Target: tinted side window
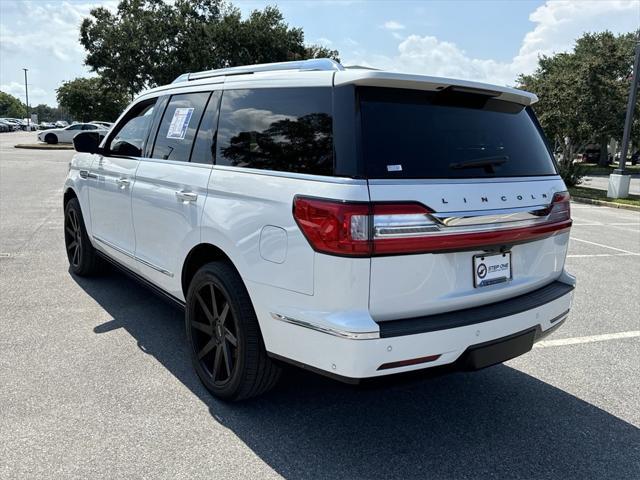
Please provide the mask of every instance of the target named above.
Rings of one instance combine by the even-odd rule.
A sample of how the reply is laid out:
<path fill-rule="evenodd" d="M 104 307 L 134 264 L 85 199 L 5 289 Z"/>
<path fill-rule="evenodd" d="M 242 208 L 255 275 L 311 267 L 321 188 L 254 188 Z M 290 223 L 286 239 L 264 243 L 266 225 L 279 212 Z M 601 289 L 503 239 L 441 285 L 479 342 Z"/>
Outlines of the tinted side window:
<path fill-rule="evenodd" d="M 115 134 L 111 138 L 108 149 L 111 154 L 138 157 L 142 156 L 142 147 L 147 136 L 151 120 L 156 99 L 137 104 L 123 120 L 121 123 L 114 128 Z"/>
<path fill-rule="evenodd" d="M 97 129 L 97 126 L 93 125 L 92 125 L 87 124 L 82 126 L 82 130 L 93 130 Z"/>
<path fill-rule="evenodd" d="M 176 95 L 172 96 L 161 120 L 153 150 L 152 157 L 166 160 L 183 161 L 189 161 L 192 146 L 199 123 L 211 92 L 201 92 Z"/>
<path fill-rule="evenodd" d="M 275 89 L 235 90 L 224 91 L 222 100 L 218 134 L 216 164 L 271 170 L 324 175 L 333 175 L 333 150 L 331 100 L 331 88 L 277 88 Z"/>
<path fill-rule="evenodd" d="M 214 160 L 216 132 L 218 121 L 218 113 L 220 98 L 223 92 L 219 91 L 214 91 L 209 100 L 207 107 L 200 124 L 191 155 L 191 162 L 198 163 L 212 164 Z"/>
<path fill-rule="evenodd" d="M 74 125 L 71 125 L 71 126 L 66 129 L 68 130 L 80 130 L 82 129 L 82 125 L 78 124 Z"/>

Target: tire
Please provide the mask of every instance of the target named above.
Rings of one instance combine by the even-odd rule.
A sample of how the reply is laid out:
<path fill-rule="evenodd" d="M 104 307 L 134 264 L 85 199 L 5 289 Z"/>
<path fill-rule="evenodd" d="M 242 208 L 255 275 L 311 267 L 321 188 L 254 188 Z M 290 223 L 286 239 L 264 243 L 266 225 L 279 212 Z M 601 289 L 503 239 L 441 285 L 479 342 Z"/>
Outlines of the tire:
<path fill-rule="evenodd" d="M 100 272 L 101 261 L 89 239 L 86 230 L 79 202 L 75 197 L 66 204 L 64 211 L 64 228 L 65 246 L 71 271 L 76 275 L 81 276 L 91 276 Z"/>
<path fill-rule="evenodd" d="M 185 323 L 188 346 L 194 367 L 204 386 L 215 396 L 223 400 L 238 401 L 262 394 L 269 390 L 276 384 L 280 374 L 280 368 L 267 355 L 256 315 L 244 283 L 235 269 L 228 262 L 216 261 L 205 265 L 196 272 L 189 286 L 186 302 L 185 315 Z"/>
<path fill-rule="evenodd" d="M 58 142 L 58 137 L 54 134 L 50 133 L 45 136 L 45 142 L 48 144 L 57 144 Z"/>

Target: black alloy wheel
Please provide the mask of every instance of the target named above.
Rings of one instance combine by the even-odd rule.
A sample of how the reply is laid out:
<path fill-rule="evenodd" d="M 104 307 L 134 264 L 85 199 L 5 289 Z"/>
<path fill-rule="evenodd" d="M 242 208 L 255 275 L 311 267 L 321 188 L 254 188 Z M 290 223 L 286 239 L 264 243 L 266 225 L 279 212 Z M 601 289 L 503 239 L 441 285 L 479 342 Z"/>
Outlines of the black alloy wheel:
<path fill-rule="evenodd" d="M 194 314 L 190 317 L 191 336 L 195 355 L 202 369 L 210 377 L 210 381 L 216 386 L 221 387 L 228 383 L 233 376 L 238 362 L 238 356 L 237 321 L 231 309 L 229 300 L 223 290 L 213 282 L 209 281 L 201 285 L 195 293 L 196 304 L 194 308 Z"/>
<path fill-rule="evenodd" d="M 69 263 L 72 268 L 76 269 L 80 267 L 82 256 L 82 246 L 83 242 L 81 225 L 77 213 L 75 209 L 71 208 L 66 211 L 64 229 L 65 227 L 65 244 Z"/>
<path fill-rule="evenodd" d="M 270 389 L 277 383 L 281 369 L 267 354 L 259 323 L 246 287 L 238 272 L 230 262 L 220 260 L 207 263 L 200 268 L 191 279 L 186 297 L 185 320 L 187 340 L 193 365 L 201 381 L 210 392 L 220 399 L 234 401 L 241 400 L 262 394 Z"/>
<path fill-rule="evenodd" d="M 89 276 L 102 272 L 102 263 L 98 255 L 90 241 L 86 231 L 81 209 L 77 198 L 72 198 L 66 203 L 64 211 L 64 233 L 65 247 L 70 267 L 71 272 L 80 276 Z"/>

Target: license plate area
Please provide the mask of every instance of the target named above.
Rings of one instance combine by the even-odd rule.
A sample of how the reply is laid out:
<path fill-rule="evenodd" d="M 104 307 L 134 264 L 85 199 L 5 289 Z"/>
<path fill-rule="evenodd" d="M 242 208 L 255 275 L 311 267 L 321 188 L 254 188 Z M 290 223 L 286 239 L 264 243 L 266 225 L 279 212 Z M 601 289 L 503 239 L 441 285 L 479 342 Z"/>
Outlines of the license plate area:
<path fill-rule="evenodd" d="M 475 255 L 473 258 L 473 276 L 475 289 L 510 281 L 512 278 L 512 273 L 511 252 L 503 252 L 501 253 L 493 254 Z"/>

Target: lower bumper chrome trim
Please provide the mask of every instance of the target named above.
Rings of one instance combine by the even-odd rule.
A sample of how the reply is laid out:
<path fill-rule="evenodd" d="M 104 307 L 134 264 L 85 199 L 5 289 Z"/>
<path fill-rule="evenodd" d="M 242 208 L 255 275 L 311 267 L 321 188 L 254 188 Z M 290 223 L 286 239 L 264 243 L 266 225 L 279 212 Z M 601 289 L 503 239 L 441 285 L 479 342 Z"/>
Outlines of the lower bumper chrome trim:
<path fill-rule="evenodd" d="M 380 337 L 379 332 L 375 331 L 369 332 L 353 332 L 330 328 L 321 326 L 304 321 L 296 319 L 272 312 L 271 315 L 274 319 L 295 325 L 342 338 L 354 340 L 362 340 L 379 339 Z"/>

